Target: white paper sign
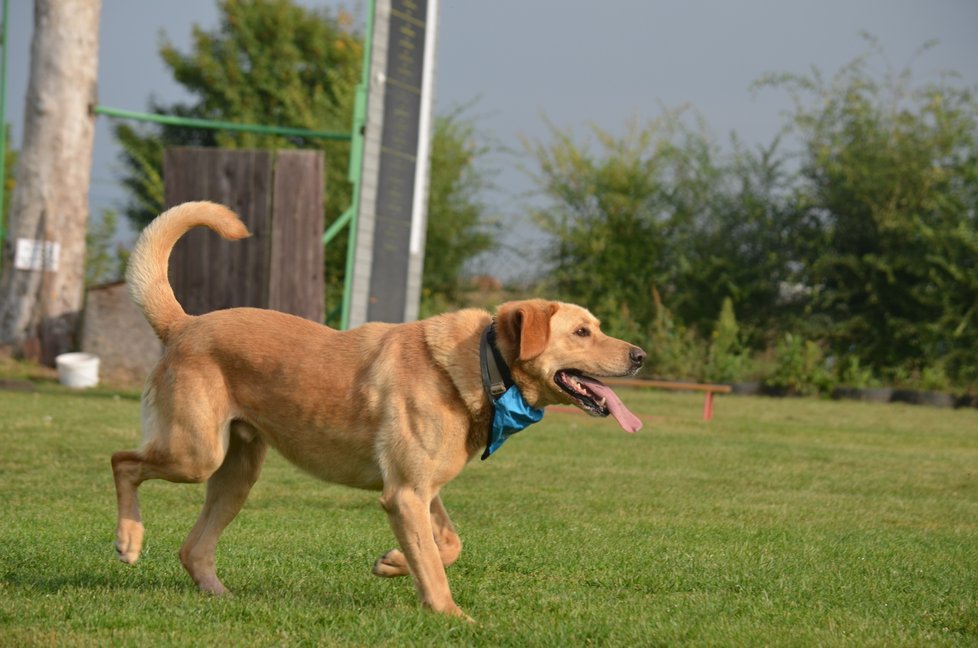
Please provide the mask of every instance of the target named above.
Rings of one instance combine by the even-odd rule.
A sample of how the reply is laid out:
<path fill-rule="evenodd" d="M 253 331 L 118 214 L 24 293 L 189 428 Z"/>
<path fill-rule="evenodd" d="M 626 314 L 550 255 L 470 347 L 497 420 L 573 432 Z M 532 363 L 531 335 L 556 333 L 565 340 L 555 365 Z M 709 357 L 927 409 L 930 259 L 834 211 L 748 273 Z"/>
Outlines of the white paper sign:
<path fill-rule="evenodd" d="M 18 238 L 15 255 L 15 269 L 56 272 L 58 270 L 60 253 L 60 243 L 53 241 L 46 241 Z"/>

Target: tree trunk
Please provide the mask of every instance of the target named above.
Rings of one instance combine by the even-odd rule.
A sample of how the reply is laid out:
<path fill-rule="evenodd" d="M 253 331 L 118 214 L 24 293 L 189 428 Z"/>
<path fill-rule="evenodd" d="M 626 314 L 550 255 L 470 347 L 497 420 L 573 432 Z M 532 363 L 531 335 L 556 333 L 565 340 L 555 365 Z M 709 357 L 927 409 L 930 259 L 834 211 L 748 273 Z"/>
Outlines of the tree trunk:
<path fill-rule="evenodd" d="M 11 200 L 9 237 L 0 289 L 0 345 L 11 346 L 16 355 L 52 364 L 56 355 L 73 349 L 84 295 L 85 239 L 93 141 L 100 0 L 36 0 L 30 74 L 26 99 L 24 139 L 18 163 L 15 188 Z M 20 264 L 15 263 L 18 246 L 23 250 L 34 242 L 41 248 L 59 246 L 58 255 L 30 263 L 22 255 Z"/>

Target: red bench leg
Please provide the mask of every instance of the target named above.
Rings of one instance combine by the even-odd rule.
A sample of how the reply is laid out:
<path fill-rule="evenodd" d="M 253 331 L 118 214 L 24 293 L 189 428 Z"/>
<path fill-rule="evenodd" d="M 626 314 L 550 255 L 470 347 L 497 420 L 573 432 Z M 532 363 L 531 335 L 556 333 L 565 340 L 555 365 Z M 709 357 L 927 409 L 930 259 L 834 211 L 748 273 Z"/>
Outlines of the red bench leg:
<path fill-rule="evenodd" d="M 706 393 L 703 412 L 703 421 L 710 421 L 713 416 L 713 392 L 707 391 Z"/>

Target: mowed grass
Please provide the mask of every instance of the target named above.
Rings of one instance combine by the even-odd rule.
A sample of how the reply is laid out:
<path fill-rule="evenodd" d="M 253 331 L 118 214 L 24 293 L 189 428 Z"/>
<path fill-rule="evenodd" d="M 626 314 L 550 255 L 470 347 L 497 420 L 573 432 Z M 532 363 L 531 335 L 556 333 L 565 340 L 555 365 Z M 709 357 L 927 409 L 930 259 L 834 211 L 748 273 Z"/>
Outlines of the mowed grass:
<path fill-rule="evenodd" d="M 218 571 L 235 596 L 218 598 L 197 593 L 175 555 L 203 500 L 203 486 L 148 482 L 140 489 L 147 532 L 145 552 L 135 567 L 117 563 L 112 547 L 116 508 L 109 464 L 110 452 L 138 445 L 138 400 L 133 394 L 73 393 L 45 385 L 38 394 L 0 392 L 0 645 L 316 646 L 825 645 L 978 645 L 978 411 L 793 399 L 719 397 L 713 422 L 700 421 L 700 395 L 623 391 L 624 399 L 647 423 L 637 435 L 626 435 L 611 422 L 558 411 L 513 439 L 487 462 L 474 461 L 442 494 L 465 544 L 461 560 L 448 571 L 456 600 L 478 623 L 442 618 L 420 610 L 410 579 L 381 580 L 368 573 L 373 560 L 395 544 L 376 495 L 317 482 L 272 454 L 241 516 L 227 529 L 218 550 Z"/>

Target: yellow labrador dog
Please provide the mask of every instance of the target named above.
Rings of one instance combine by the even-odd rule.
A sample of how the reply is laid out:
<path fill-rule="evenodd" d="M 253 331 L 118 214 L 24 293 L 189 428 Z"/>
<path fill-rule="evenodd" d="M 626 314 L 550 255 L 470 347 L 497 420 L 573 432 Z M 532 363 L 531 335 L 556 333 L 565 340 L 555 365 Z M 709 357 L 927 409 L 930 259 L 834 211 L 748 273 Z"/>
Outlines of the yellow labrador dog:
<path fill-rule="evenodd" d="M 322 480 L 381 492 L 380 501 L 400 546 L 377 559 L 372 573 L 387 577 L 411 575 L 423 605 L 440 613 L 464 616 L 453 600 L 444 569 L 460 555 L 461 545 L 439 493 L 490 441 L 504 389 L 531 412 L 550 404 L 571 403 L 596 416 L 613 416 L 629 432 L 642 425 L 613 392 L 594 377 L 634 375 L 646 356 L 640 348 L 603 334 L 595 317 L 579 306 L 537 299 L 501 304 L 495 316 L 474 308 L 406 324 L 371 323 L 348 331 L 338 331 L 301 318 L 269 310 L 238 308 L 189 317 L 176 300 L 167 278 L 168 257 L 175 242 L 190 228 L 204 225 L 230 240 L 249 236 L 245 227 L 229 209 L 213 203 L 192 202 L 169 209 L 144 230 L 132 254 L 127 277 L 132 296 L 165 346 L 164 355 L 148 378 L 142 398 L 142 448 L 113 454 L 112 463 L 118 502 L 117 551 L 122 562 L 135 563 L 145 535 L 136 490 L 148 478 L 207 484 L 205 505 L 179 552 L 182 564 L 201 590 L 218 594 L 227 591 L 215 573 L 214 550 L 223 530 L 239 512 L 258 477 L 268 446 L 274 447 L 292 463 Z"/>

